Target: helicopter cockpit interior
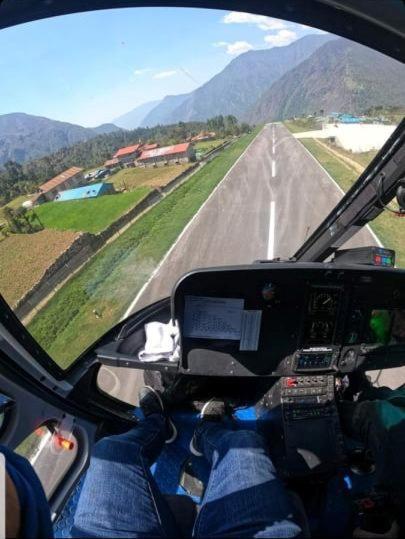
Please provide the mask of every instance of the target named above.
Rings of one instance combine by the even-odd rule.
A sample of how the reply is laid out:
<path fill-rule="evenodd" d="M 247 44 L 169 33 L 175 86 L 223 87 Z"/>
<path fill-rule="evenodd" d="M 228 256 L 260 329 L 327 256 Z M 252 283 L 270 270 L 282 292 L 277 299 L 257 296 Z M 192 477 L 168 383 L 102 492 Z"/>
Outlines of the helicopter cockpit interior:
<path fill-rule="evenodd" d="M 189 422 L 201 402 L 214 394 L 232 404 L 236 421 L 243 427 L 258 429 L 267 436 L 271 455 L 281 476 L 308 502 L 307 485 L 328 485 L 332 478 L 342 477 L 343 500 L 355 493 L 353 501 L 362 490 L 365 498 L 372 493 L 373 464 L 368 453 L 345 434 L 339 415 L 339 407 L 344 400 L 352 400 L 359 379 L 369 370 L 397 367 L 404 364 L 405 330 L 405 274 L 393 268 L 358 265 L 280 262 L 237 267 L 196 270 L 180 279 L 169 302 L 162 302 L 151 317 L 164 325 L 175 319 L 179 328 L 179 351 L 176 358 L 143 365 L 138 355 L 145 345 L 145 321 L 140 319 L 123 327 L 115 339 L 101 344 L 97 350 L 98 359 L 105 365 L 130 365 L 136 368 L 146 368 L 145 379 L 157 387 L 168 390 L 175 403 L 180 425 Z M 193 495 L 200 494 L 205 477 L 201 469 L 194 470 L 191 458 L 177 474 Z M 315 533 L 332 533 L 318 521 L 313 530 L 320 526 Z M 339 532 L 348 531 L 350 516 Z M 335 490 L 330 496 L 338 496 Z"/>
<path fill-rule="evenodd" d="M 166 498 L 184 537 L 189 537 L 210 476 L 209 464 L 191 453 L 189 445 L 203 405 L 209 399 L 223 401 L 231 412 L 232 429 L 253 430 L 264 437 L 272 462 L 293 503 L 295 517 L 305 537 L 400 537 L 405 531 L 402 514 L 405 498 L 381 488 L 381 461 L 350 431 L 355 408 L 375 390 L 379 396 L 385 388 L 375 386 L 375 372 L 399 373 L 396 389 L 404 385 L 405 353 L 405 269 L 396 267 L 396 252 L 378 242 L 370 246 L 352 247 L 346 243 L 384 212 L 391 212 L 396 225 L 405 214 L 405 119 L 401 120 L 372 158 L 323 220 L 306 232 L 303 244 L 286 258 L 270 256 L 248 263 L 196 268 L 178 275 L 171 292 L 138 308 L 135 300 L 142 289 L 120 291 L 125 307 L 109 326 L 106 315 L 91 303 L 93 291 L 87 282 L 61 306 L 61 334 L 71 335 L 64 348 L 80 337 L 77 328 L 69 334 L 70 310 L 79 312 L 85 299 L 87 330 L 98 324 L 101 329 L 66 367 L 59 365 L 32 332 L 32 320 L 44 305 L 35 305 L 25 325 L 0 295 L 0 444 L 14 450 L 30 444 L 29 434 L 37 438 L 30 460 L 44 485 L 51 510 L 55 537 L 69 537 L 93 446 L 103 437 L 123 432 L 137 426 L 142 417 L 135 390 L 146 384 L 162 394 L 179 435 L 174 443 L 166 446 L 150 470 L 161 492 Z M 291 20 L 305 28 L 309 24 L 366 45 L 404 63 L 405 13 L 388 0 L 386 9 L 362 0 L 305 0 L 274 0 L 266 7 L 263 2 L 230 1 L 204 2 L 174 2 L 179 7 L 233 9 Z M 97 0 L 58 2 L 23 0 L 25 10 L 16 9 L 16 3 L 0 0 L 0 28 L 70 13 L 120 7 L 139 7 L 139 2 Z M 187 70 L 178 67 L 161 75 L 150 68 L 138 69 L 156 81 Z M 118 370 L 123 379 L 131 377 L 131 384 L 125 396 L 117 395 Z M 166 185 L 158 185 L 151 207 L 167 199 Z M 51 326 L 38 324 L 39 332 L 52 344 Z M 143 6 L 173 7 L 173 2 L 141 2 Z M 55 454 L 59 459 L 55 471 L 61 472 L 56 480 L 49 472 Z M 55 286 L 45 300 L 51 302 L 65 281 Z M 125 256 L 138 250 L 138 244 L 127 242 Z M 151 277 L 162 267 L 144 263 Z M 66 281 L 81 271 L 82 266 L 69 270 Z M 139 268 L 131 267 L 119 275 L 118 281 Z M 46 443 L 55 438 L 58 444 L 48 451 Z M 209 230 L 207 244 L 214 243 L 215 233 Z M 186 220 L 173 241 L 189 227 Z M 289 233 L 295 234 L 295 223 L 290 218 Z M 100 382 L 103 378 L 112 384 L 107 390 Z M 393 426 L 396 432 L 405 426 L 404 421 Z M 106 262 L 102 271 L 109 276 L 110 268 Z M 213 46 L 225 51 L 227 42 Z M 266 216 L 265 233 L 271 235 Z M 145 204 L 137 216 L 148 212 Z M 112 287 L 112 306 L 117 288 Z"/>

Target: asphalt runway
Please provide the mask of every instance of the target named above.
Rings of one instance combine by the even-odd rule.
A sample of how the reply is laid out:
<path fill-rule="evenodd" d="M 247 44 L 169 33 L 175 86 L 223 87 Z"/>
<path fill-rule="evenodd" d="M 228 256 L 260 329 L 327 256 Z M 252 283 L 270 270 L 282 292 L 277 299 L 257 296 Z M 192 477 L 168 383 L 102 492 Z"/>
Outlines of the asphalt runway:
<path fill-rule="evenodd" d="M 155 301 L 168 296 L 177 280 L 187 271 L 197 268 L 234 264 L 248 264 L 258 259 L 289 258 L 310 235 L 342 197 L 342 191 L 300 142 L 281 124 L 268 124 L 258 135 L 221 182 L 183 232 L 139 294 L 135 297 L 126 316 Z M 136 404 L 138 390 L 143 381 L 142 371 L 119 368 L 103 368 L 99 376 L 99 385 L 103 390 L 124 401 Z M 344 246 L 356 247 L 377 244 L 377 238 L 365 227 Z M 398 385 L 398 374 L 391 370 L 379 374 L 378 384 Z M 378 374 L 372 373 L 373 378 L 377 378 Z"/>

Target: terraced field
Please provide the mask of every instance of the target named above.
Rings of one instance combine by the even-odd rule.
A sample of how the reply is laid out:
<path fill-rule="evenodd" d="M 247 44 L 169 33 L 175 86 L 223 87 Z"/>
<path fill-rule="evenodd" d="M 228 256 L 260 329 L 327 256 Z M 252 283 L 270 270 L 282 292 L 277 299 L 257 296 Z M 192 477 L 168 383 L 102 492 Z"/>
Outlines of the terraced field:
<path fill-rule="evenodd" d="M 0 242 L 0 292 L 12 307 L 41 277 L 49 266 L 57 259 L 59 255 L 69 247 L 79 234 L 74 232 L 66 231 L 45 230 L 32 234 L 19 234 L 13 235 Z"/>
<path fill-rule="evenodd" d="M 123 169 L 108 178 L 108 183 L 113 183 L 116 189 L 120 189 L 124 188 L 128 190 L 132 190 L 138 187 L 143 186 L 155 188 L 164 186 L 172 180 L 190 167 L 189 163 L 155 167 L 148 167 L 146 168 L 138 167 Z"/>

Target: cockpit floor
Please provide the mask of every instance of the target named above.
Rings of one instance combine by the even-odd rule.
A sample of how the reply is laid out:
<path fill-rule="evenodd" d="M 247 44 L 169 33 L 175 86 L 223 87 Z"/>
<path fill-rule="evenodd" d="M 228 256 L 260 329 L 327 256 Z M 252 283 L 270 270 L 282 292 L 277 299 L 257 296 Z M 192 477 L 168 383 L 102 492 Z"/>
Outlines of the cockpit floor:
<path fill-rule="evenodd" d="M 170 415 L 178 430 L 178 436 L 174 443 L 165 446 L 158 459 L 151 467 L 151 471 L 158 486 L 163 495 L 171 495 L 178 494 L 190 496 L 198 505 L 201 501 L 201 495 L 204 487 L 207 483 L 210 470 L 208 462 L 204 458 L 193 456 L 189 449 L 189 444 L 198 420 L 198 412 L 190 411 L 178 411 Z M 348 469 L 343 469 L 334 477 L 329 479 L 319 497 L 324 508 L 321 516 L 315 495 L 311 503 L 304 502 L 310 527 L 312 531 L 316 530 L 315 536 L 339 537 L 346 533 L 353 514 L 353 499 L 361 493 L 372 490 L 373 475 L 362 477 L 353 473 Z M 250 429 L 270 433 L 269 439 L 271 440 L 272 422 L 277 421 L 276 413 L 254 406 L 236 409 L 234 413 L 234 428 Z M 84 478 L 82 478 L 72 493 L 54 526 L 54 533 L 56 538 L 70 537 L 70 533 Z M 191 488 L 186 489 L 181 486 L 181 477 L 187 464 L 187 474 L 191 468 L 194 481 L 188 481 L 187 486 L 195 484 L 200 487 L 200 492 L 196 495 L 196 489 Z M 323 535 L 318 535 L 321 529 Z"/>

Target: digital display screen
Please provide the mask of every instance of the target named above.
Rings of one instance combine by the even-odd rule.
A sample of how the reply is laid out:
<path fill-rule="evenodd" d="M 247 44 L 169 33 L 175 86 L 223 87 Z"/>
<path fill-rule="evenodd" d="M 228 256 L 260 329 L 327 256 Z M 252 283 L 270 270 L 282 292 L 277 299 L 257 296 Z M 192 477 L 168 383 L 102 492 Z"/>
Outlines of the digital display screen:
<path fill-rule="evenodd" d="M 313 353 L 309 353 L 301 352 L 297 357 L 297 362 L 296 369 L 322 369 L 329 368 L 331 364 L 333 357 L 331 353 L 318 353 L 320 354 Z"/>

